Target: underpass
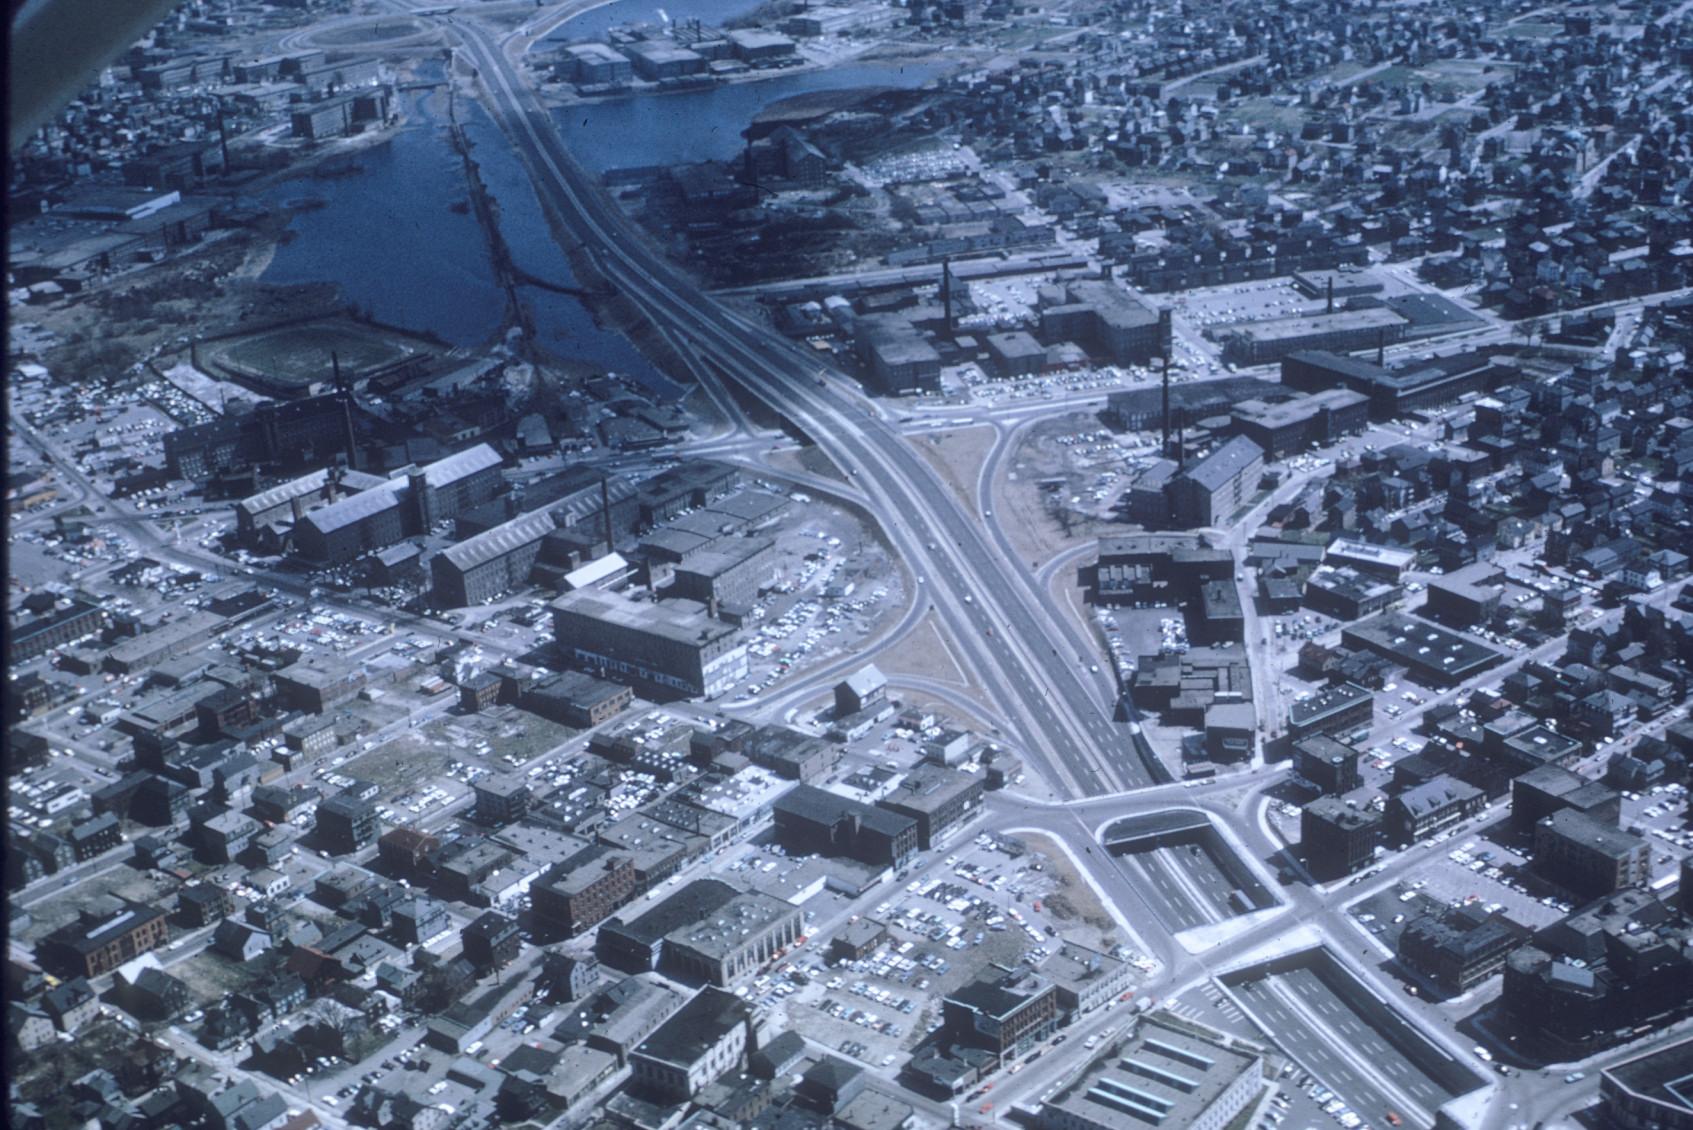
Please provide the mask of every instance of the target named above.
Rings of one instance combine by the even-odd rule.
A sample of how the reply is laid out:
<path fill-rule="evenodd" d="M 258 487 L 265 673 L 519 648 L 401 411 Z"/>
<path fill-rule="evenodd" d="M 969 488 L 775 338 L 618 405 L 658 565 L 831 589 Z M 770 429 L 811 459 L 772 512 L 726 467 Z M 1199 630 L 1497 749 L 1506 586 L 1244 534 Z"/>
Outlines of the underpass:
<path fill-rule="evenodd" d="M 1158 897 L 1149 901 L 1165 927 L 1174 934 L 1276 906 L 1279 901 L 1220 835 L 1210 816 L 1196 809 L 1173 809 L 1117 820 L 1106 827 L 1100 839 L 1120 870 L 1133 881 L 1155 892 Z"/>
<path fill-rule="evenodd" d="M 821 449 L 863 487 L 895 548 L 930 588 L 942 619 L 989 696 L 1009 705 L 1024 752 L 1060 792 L 1070 795 L 1096 794 L 1149 783 L 1146 765 L 1122 755 L 1126 739 L 1097 687 L 1089 687 L 1060 653 L 1070 643 L 1023 576 L 1008 576 L 992 555 L 979 523 L 960 509 L 946 487 L 903 437 L 842 381 L 806 375 L 818 373 L 816 358 L 711 302 L 638 239 L 625 236 L 626 221 L 567 152 L 548 114 L 539 107 L 487 30 L 453 22 L 462 60 L 475 66 L 489 95 L 491 112 L 530 168 L 539 192 L 555 206 L 602 271 L 656 322 L 690 341 L 731 380 L 815 437 Z"/>
<path fill-rule="evenodd" d="M 1482 1086 L 1487 1080 L 1426 1035 L 1336 959 L 1326 947 L 1318 947 L 1228 973 L 1219 978 L 1238 1006 L 1274 1037 L 1290 1055 L 1372 1126 L 1390 1125 L 1387 1112 L 1395 1112 L 1407 1126 L 1432 1125 L 1436 1110 L 1453 1098 Z"/>

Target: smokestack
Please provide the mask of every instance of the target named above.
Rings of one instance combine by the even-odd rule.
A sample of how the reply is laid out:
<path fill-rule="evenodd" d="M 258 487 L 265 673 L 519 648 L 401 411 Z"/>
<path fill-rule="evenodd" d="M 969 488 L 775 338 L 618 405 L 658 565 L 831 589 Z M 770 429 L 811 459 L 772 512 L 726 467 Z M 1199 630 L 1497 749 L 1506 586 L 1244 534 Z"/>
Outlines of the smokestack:
<path fill-rule="evenodd" d="M 1178 430 L 1177 447 L 1177 453 L 1178 471 L 1185 470 L 1185 414 L 1178 414 L 1177 425 Z"/>
<path fill-rule="evenodd" d="M 1165 354 L 1162 371 L 1162 407 L 1161 416 L 1162 438 L 1161 454 L 1165 459 L 1171 456 L 1170 438 L 1171 419 L 1170 410 L 1170 357 Z"/>
<path fill-rule="evenodd" d="M 1327 307 L 1326 312 L 1330 314 L 1334 313 L 1334 281 L 1332 275 L 1327 279 Z"/>
<path fill-rule="evenodd" d="M 608 553 L 613 552 L 615 548 L 613 537 L 610 509 L 608 477 L 602 473 L 601 486 L 602 516 L 605 540 Z"/>
<path fill-rule="evenodd" d="M 945 323 L 947 332 L 950 336 L 954 330 L 954 324 L 950 262 L 949 258 L 943 260 L 943 274 L 941 292 L 945 313 Z"/>
<path fill-rule="evenodd" d="M 343 437 L 347 466 L 354 470 L 359 470 L 359 455 L 352 415 L 352 397 L 351 390 L 343 385 L 338 359 L 338 354 L 332 351 L 332 365 L 335 385 L 338 391 L 342 417 Z"/>
<path fill-rule="evenodd" d="M 1385 327 L 1378 328 L 1378 350 L 1377 363 L 1378 367 L 1385 367 L 1385 346 L 1386 332 Z"/>
<path fill-rule="evenodd" d="M 229 173 L 229 157 L 227 133 L 223 106 L 220 99 L 218 106 L 218 123 L 221 157 L 225 174 Z"/>
<path fill-rule="evenodd" d="M 334 387 L 338 390 L 342 390 L 342 379 L 338 361 L 338 352 L 332 350 L 332 379 Z"/>

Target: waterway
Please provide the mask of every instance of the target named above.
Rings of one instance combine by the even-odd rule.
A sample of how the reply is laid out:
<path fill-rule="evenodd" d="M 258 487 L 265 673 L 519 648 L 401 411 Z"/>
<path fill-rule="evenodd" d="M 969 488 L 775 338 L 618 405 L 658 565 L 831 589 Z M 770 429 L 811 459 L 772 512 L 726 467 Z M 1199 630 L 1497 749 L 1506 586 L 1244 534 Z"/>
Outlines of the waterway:
<path fill-rule="evenodd" d="M 310 197 L 321 205 L 297 212 L 262 279 L 278 283 L 335 282 L 346 300 L 379 321 L 433 335 L 455 346 L 482 348 L 497 338 L 507 301 L 474 212 L 457 210 L 469 196 L 462 161 L 450 140 L 446 92 L 441 89 L 401 92 L 406 122 L 388 141 L 357 153 L 354 172 L 333 178 L 295 178 L 264 192 L 263 200 L 276 207 Z M 941 64 L 855 64 L 691 91 L 600 100 L 557 111 L 561 132 L 580 162 L 594 171 L 732 158 L 743 144 L 741 133 L 760 109 L 798 93 L 863 86 L 915 87 L 941 71 Z M 549 228 L 524 167 L 480 104 L 460 98 L 456 109 L 484 183 L 497 205 L 500 229 L 517 266 L 528 275 L 567 289 L 580 286 Z M 667 400 L 686 391 L 657 371 L 622 334 L 599 327 L 580 298 L 525 284 L 516 291 L 536 326 L 537 346 L 560 359 L 581 361 L 634 378 Z M 754 0 L 617 0 L 565 23 L 553 39 L 593 39 L 617 24 L 692 20 L 715 25 L 755 8 Z M 418 78 L 435 82 L 445 77 L 439 61 L 420 66 Z"/>
<path fill-rule="evenodd" d="M 851 63 L 823 70 L 786 74 L 760 81 L 732 83 L 693 91 L 658 94 L 635 94 L 563 107 L 554 113 L 560 129 L 577 160 L 592 170 L 670 165 L 735 158 L 744 145 L 743 132 L 760 110 L 784 99 L 809 92 L 866 87 L 913 88 L 944 72 L 945 63 Z"/>
<path fill-rule="evenodd" d="M 506 301 L 496 279 L 485 236 L 474 215 L 451 210 L 467 197 L 462 162 L 447 138 L 444 92 L 404 92 L 406 123 L 388 142 L 359 152 L 354 159 L 358 172 L 327 178 L 295 178 L 264 192 L 263 199 L 274 207 L 309 198 L 322 204 L 293 214 L 289 240 L 278 246 L 262 280 L 281 284 L 334 282 L 347 300 L 379 321 L 434 335 L 453 345 L 477 346 L 497 334 Z"/>
<path fill-rule="evenodd" d="M 698 20 L 706 26 L 720 26 L 723 22 L 747 14 L 759 6 L 757 0 L 615 0 L 568 20 L 546 37 L 550 43 L 597 40 L 612 28 L 622 25 L 658 24 Z"/>

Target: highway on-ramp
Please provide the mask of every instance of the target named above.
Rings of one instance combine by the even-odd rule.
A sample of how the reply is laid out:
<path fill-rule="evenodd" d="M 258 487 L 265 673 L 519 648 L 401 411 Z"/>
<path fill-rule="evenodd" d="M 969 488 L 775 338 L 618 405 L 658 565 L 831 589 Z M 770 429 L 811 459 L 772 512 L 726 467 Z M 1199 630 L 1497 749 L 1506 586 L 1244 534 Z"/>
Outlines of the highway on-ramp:
<path fill-rule="evenodd" d="M 1135 753 L 1126 728 L 1112 721 L 1098 688 L 1085 679 L 1091 657 L 1075 648 L 1027 574 L 1010 570 L 984 534 L 982 516 L 966 513 L 934 470 L 867 398 L 781 337 L 718 305 L 647 246 L 594 181 L 570 156 L 552 120 L 490 31 L 467 19 L 446 23 L 462 59 L 476 69 L 488 97 L 490 111 L 530 170 L 541 198 L 593 258 L 601 273 L 647 316 L 749 393 L 798 427 L 862 489 L 890 541 L 919 579 L 967 665 L 988 696 L 1003 708 L 1029 761 L 1061 794 L 1079 797 L 1151 783 L 1155 772 Z"/>

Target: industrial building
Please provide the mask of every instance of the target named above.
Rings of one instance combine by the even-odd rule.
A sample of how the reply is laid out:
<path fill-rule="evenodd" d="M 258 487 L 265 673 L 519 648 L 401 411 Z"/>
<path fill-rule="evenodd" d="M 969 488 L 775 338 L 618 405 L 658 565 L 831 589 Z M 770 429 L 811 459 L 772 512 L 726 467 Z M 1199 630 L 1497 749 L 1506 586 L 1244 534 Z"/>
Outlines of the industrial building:
<path fill-rule="evenodd" d="M 318 805 L 315 826 L 316 836 L 325 849 L 336 854 L 353 853 L 375 842 L 379 828 L 379 822 L 373 802 L 343 793 L 325 799 Z"/>
<path fill-rule="evenodd" d="M 1374 695 L 1366 688 L 1350 682 L 1321 689 L 1304 700 L 1293 703 L 1289 710 L 1288 731 L 1295 742 L 1311 736 L 1343 734 L 1369 726 L 1373 718 Z"/>
<path fill-rule="evenodd" d="M 1303 596 L 1304 602 L 1312 610 L 1342 621 L 1359 620 L 1386 610 L 1400 599 L 1402 594 L 1399 587 L 1375 577 L 1363 575 L 1353 568 L 1324 566 L 1313 572 L 1307 582 Z"/>
<path fill-rule="evenodd" d="M 604 844 L 594 844 L 551 868 L 531 886 L 532 905 L 537 916 L 567 936 L 574 936 L 593 926 L 629 902 L 642 888 L 633 857 Z"/>
<path fill-rule="evenodd" d="M 365 552 L 386 548 L 405 537 L 431 530 L 436 524 L 489 501 L 501 490 L 501 456 L 487 444 L 479 445 L 421 468 L 407 468 L 387 480 L 383 486 L 364 491 L 305 514 L 294 528 L 295 551 L 306 560 L 319 565 L 343 564 Z"/>
<path fill-rule="evenodd" d="M 946 996 L 943 1001 L 943 1036 L 967 1047 L 980 1048 L 1003 1058 L 1019 1055 L 1045 1041 L 1056 1030 L 1058 1015 L 1056 986 L 1034 971 L 1014 970 L 992 977 L 980 977 Z"/>
<path fill-rule="evenodd" d="M 1405 923 L 1398 945 L 1398 957 L 1408 966 L 1427 977 L 1445 993 L 1457 996 L 1502 970 L 1510 952 L 1524 941 L 1528 932 L 1498 912 L 1490 912 L 1478 904 L 1469 904 L 1420 915 Z"/>
<path fill-rule="evenodd" d="M 1293 741 L 1294 768 L 1298 775 L 1328 795 L 1341 795 L 1360 787 L 1362 779 L 1359 767 L 1360 756 L 1357 750 L 1324 734 L 1313 734 Z"/>
<path fill-rule="evenodd" d="M 1122 286 L 1108 280 L 1085 280 L 1062 284 L 1062 303 L 1044 305 L 1040 311 L 1040 336 L 1047 344 L 1071 340 L 1106 362 L 1119 365 L 1139 365 L 1171 355 L 1173 334 L 1170 309 L 1155 309 L 1141 301 Z"/>
<path fill-rule="evenodd" d="M 1530 834 L 1542 818 L 1567 809 L 1577 811 L 1611 827 L 1618 826 L 1621 813 L 1621 794 L 1607 785 L 1587 778 L 1556 763 L 1544 763 L 1531 768 L 1511 780 L 1511 820 L 1513 828 L 1521 833 Z"/>
<path fill-rule="evenodd" d="M 1282 355 L 1282 383 L 1290 389 L 1311 392 L 1340 387 L 1367 395 L 1373 420 L 1390 420 L 1417 410 L 1434 408 L 1451 403 L 1471 392 L 1490 391 L 1521 374 L 1515 368 L 1497 363 L 1481 351 L 1413 362 L 1390 368 L 1333 352 L 1335 345 L 1313 345 Z M 1361 348 L 1377 344 L 1372 340 L 1346 348 Z"/>
<path fill-rule="evenodd" d="M 285 706 L 312 714 L 324 714 L 357 695 L 366 686 L 367 678 L 362 667 L 356 662 L 337 658 L 309 656 L 273 674 L 272 679 L 276 697 Z"/>
<path fill-rule="evenodd" d="M 1054 985 L 1061 1015 L 1067 1022 L 1115 1002 L 1135 986 L 1134 968 L 1110 954 L 1099 952 L 1065 940 L 1054 954 L 1039 965 L 1039 974 Z"/>
<path fill-rule="evenodd" d="M 1505 572 L 1503 568 L 1490 562 L 1475 562 L 1460 569 L 1429 581 L 1427 587 L 1427 599 L 1420 613 L 1425 617 L 1456 628 L 1469 628 L 1486 624 L 1498 609 L 1501 596 L 1499 582 L 1503 580 Z"/>
<path fill-rule="evenodd" d="M 1600 1116 L 1606 1125 L 1622 1130 L 1693 1130 L 1693 1095 L 1689 1095 L 1685 1083 L 1693 1074 L 1693 1038 L 1661 1046 L 1603 1070 L 1600 1076 Z"/>
<path fill-rule="evenodd" d="M 734 988 L 804 935 L 804 912 L 791 903 L 754 891 L 743 891 L 719 880 L 707 878 L 691 882 L 630 922 L 612 918 L 601 926 L 596 939 L 596 951 L 603 961 L 627 972 L 663 971 L 684 978 L 696 978 L 723 988 Z"/>
<path fill-rule="evenodd" d="M 1255 399 L 1238 402 L 1232 409 L 1232 430 L 1256 443 L 1264 451 L 1266 459 L 1273 460 L 1317 446 L 1328 446 L 1348 435 L 1361 433 L 1369 424 L 1369 399 L 1364 394 L 1348 389 L 1331 389 L 1275 403 Z"/>
<path fill-rule="evenodd" d="M 571 663 L 594 673 L 669 697 L 716 697 L 747 677 L 747 653 L 734 627 L 711 618 L 706 607 L 693 601 L 637 602 L 617 594 L 582 589 L 565 595 L 551 605 L 556 641 Z"/>
<path fill-rule="evenodd" d="M 105 611 L 97 604 L 79 597 L 71 597 L 33 619 L 9 625 L 6 633 L 9 661 L 15 665 L 44 654 L 55 648 L 93 634 L 105 623 Z"/>
<path fill-rule="evenodd" d="M 935 347 L 906 319 L 895 314 L 873 314 L 858 317 L 853 324 L 855 342 L 860 360 L 873 387 L 879 392 L 890 395 L 937 392 L 940 388 L 941 357 Z"/>
<path fill-rule="evenodd" d="M 1627 887 L 1647 885 L 1651 878 L 1651 847 L 1642 837 L 1600 821 L 1587 814 L 1563 808 L 1541 819 L 1535 824 L 1533 869 L 1538 875 L 1582 898 L 1599 898 Z"/>
<path fill-rule="evenodd" d="M 559 77 L 581 86 L 600 86 L 626 83 L 634 77 L 634 65 L 628 58 L 604 43 L 571 44 L 565 48 L 558 64 Z"/>
<path fill-rule="evenodd" d="M 754 1038 L 751 1009 L 738 996 L 707 986 L 637 1046 L 629 1056 L 634 1087 L 672 1103 L 685 1103 L 719 1078 L 742 1065 Z"/>
<path fill-rule="evenodd" d="M 944 842 L 953 830 L 972 819 L 980 806 L 985 787 L 983 776 L 924 763 L 914 768 L 895 789 L 876 803 L 880 807 L 917 822 L 919 847 L 929 850 Z"/>
<path fill-rule="evenodd" d="M 302 476 L 278 484 L 242 500 L 236 506 L 237 536 L 244 545 L 256 548 L 267 535 L 280 541 L 280 531 L 289 529 L 310 510 L 337 500 L 341 497 L 384 486 L 388 480 L 383 477 L 335 466 L 313 470 Z"/>
<path fill-rule="evenodd" d="M 1184 528 L 1208 527 L 1226 521 L 1251 498 L 1257 487 L 1263 470 L 1264 453 L 1257 444 L 1242 435 L 1228 440 L 1192 467 L 1180 472 L 1169 481 L 1167 491 L 1175 524 Z"/>
<path fill-rule="evenodd" d="M 143 953 L 162 947 L 169 941 L 170 930 L 166 912 L 161 908 L 108 897 L 101 906 L 81 910 L 76 919 L 45 937 L 38 947 L 39 958 L 50 968 L 61 970 L 69 976 L 97 977 L 110 972 Z"/>
<path fill-rule="evenodd" d="M 861 803 L 803 783 L 777 799 L 772 809 L 777 838 L 791 851 L 832 856 L 844 856 L 882 867 L 902 867 L 919 849 L 918 821 L 910 817 Z"/>
<path fill-rule="evenodd" d="M 541 552 L 543 539 L 557 527 L 551 512 L 538 510 L 520 516 L 451 546 L 435 556 L 431 563 L 434 602 L 440 607 L 461 607 L 483 603 L 527 584 L 531 569 Z"/>
<path fill-rule="evenodd" d="M 1502 657 L 1496 650 L 1469 638 L 1395 612 L 1388 612 L 1369 620 L 1343 628 L 1342 641 L 1345 646 L 1375 653 L 1405 668 L 1410 677 L 1425 686 L 1444 687 L 1456 685 L 1498 663 Z"/>
<path fill-rule="evenodd" d="M 1306 805 L 1302 811 L 1301 828 L 1301 846 L 1307 868 L 1320 880 L 1331 880 L 1345 877 L 1369 865 L 1382 841 L 1382 817 L 1376 811 L 1348 803 L 1335 796 L 1323 796 Z"/>
<path fill-rule="evenodd" d="M 1402 846 L 1420 842 L 1480 813 L 1486 804 L 1486 794 L 1469 783 L 1441 774 L 1433 779 L 1406 790 L 1388 801 L 1384 815 L 1388 836 L 1392 843 Z"/>
<path fill-rule="evenodd" d="M 778 557 L 775 539 L 760 537 L 756 538 L 727 538 L 692 556 L 675 568 L 667 595 L 681 597 L 704 604 L 722 606 L 747 606 L 754 602 L 762 589 L 771 582 L 776 572 Z"/>
<path fill-rule="evenodd" d="M 1238 365 L 1257 365 L 1275 362 L 1304 351 L 1333 351 L 1341 353 L 1393 344 L 1403 340 L 1408 324 L 1402 315 L 1384 305 L 1316 314 L 1301 314 L 1252 322 L 1230 327 L 1222 334 L 1225 360 Z"/>
<path fill-rule="evenodd" d="M 1142 1130 L 1147 1126 L 1181 1127 L 1185 1130 L 1222 1130 L 1234 1123 L 1262 1092 L 1265 1082 L 1261 1057 L 1218 1040 L 1203 1039 L 1191 1026 L 1177 1027 L 1159 1020 L 1142 1019 L 1128 1040 L 1092 1065 L 1042 1106 L 1038 1123 L 1042 1130 Z"/>
<path fill-rule="evenodd" d="M 1352 568 L 1360 573 L 1381 578 L 1395 584 L 1400 584 L 1404 573 L 1415 565 L 1417 554 L 1412 550 L 1390 547 L 1352 539 L 1340 538 L 1330 544 L 1323 556 L 1323 562 L 1331 566 Z"/>

